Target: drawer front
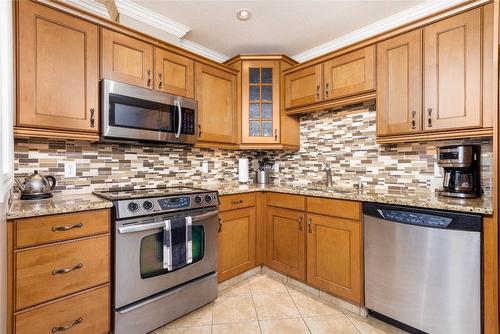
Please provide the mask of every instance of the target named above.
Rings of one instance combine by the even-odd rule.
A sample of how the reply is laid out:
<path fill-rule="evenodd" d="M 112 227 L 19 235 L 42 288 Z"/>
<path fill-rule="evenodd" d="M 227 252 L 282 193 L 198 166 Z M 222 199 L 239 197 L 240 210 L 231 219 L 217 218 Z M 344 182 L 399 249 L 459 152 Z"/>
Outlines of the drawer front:
<path fill-rule="evenodd" d="M 109 232 L 110 220 L 110 211 L 106 209 L 107 210 L 91 211 L 34 218 L 17 220 L 15 225 L 16 239 L 16 246 L 17 248 L 70 239 Z"/>
<path fill-rule="evenodd" d="M 15 272 L 16 310 L 21 309 L 92 287 L 109 282 L 110 252 L 110 239 L 109 235 L 98 237 L 24 250 L 15 252 Z"/>
<path fill-rule="evenodd" d="M 67 332 L 73 334 L 89 334 L 87 333 L 102 334 L 110 332 L 110 290 L 109 285 L 80 294 L 76 295 L 54 303 L 24 312 L 19 313 L 14 316 L 14 325 L 16 334 L 36 334 L 59 333 Z M 62 328 L 73 325 L 65 331 Z"/>
<path fill-rule="evenodd" d="M 361 203 L 356 201 L 341 200 L 324 198 L 316 197 L 307 197 L 307 212 L 316 213 L 335 217 L 359 221 L 361 220 Z"/>
<path fill-rule="evenodd" d="M 256 205 L 255 193 L 247 193 L 245 194 L 240 194 L 221 196 L 220 199 L 220 206 L 219 208 L 221 212 L 231 210 L 254 206 Z"/>
<path fill-rule="evenodd" d="M 285 208 L 303 211 L 305 210 L 305 200 L 304 196 L 293 195 L 276 193 L 267 193 L 267 205 L 272 206 Z"/>

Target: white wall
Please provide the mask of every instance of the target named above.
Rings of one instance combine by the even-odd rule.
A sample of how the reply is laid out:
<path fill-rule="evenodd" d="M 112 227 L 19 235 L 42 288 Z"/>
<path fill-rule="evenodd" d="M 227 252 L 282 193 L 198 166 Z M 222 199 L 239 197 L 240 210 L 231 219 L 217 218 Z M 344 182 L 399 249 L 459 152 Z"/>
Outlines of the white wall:
<path fill-rule="evenodd" d="M 7 316 L 6 303 L 7 299 L 6 292 L 7 263 L 6 234 L 6 222 L 5 215 L 7 208 L 7 201 L 10 191 L 12 181 L 13 169 L 13 152 L 12 123 L 14 103 L 13 54 L 14 47 L 13 40 L 13 27 L 12 8 L 13 2 L 10 0 L 0 0 L 0 158 L 1 156 L 0 165 L 0 334 L 6 333 L 6 322 Z"/>

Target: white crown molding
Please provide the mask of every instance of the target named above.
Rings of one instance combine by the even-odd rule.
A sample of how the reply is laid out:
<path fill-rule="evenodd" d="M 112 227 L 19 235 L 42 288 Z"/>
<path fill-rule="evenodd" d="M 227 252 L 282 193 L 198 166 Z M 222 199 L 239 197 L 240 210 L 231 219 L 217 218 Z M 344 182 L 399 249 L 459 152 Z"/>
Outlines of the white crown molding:
<path fill-rule="evenodd" d="M 394 29 L 407 23 L 427 16 L 443 10 L 455 5 L 465 2 L 464 0 L 430 0 L 421 4 L 400 12 L 369 25 L 310 49 L 299 53 L 291 57 L 298 62 L 303 62 L 352 44 L 384 32 Z"/>
<path fill-rule="evenodd" d="M 193 52 L 213 60 L 222 63 L 230 58 L 230 57 L 207 48 L 194 42 L 188 40 L 182 39 L 180 41 L 180 46 L 185 49 Z"/>
<path fill-rule="evenodd" d="M 105 5 L 98 2 L 94 0 L 62 0 L 65 2 L 80 8 L 91 13 L 98 15 L 107 19 L 112 19 L 112 18 L 108 10 Z"/>
<path fill-rule="evenodd" d="M 137 4 L 130 0 L 115 0 L 115 4 L 119 14 L 122 14 L 149 25 L 166 32 L 179 38 L 184 37 L 191 29 L 191 28 L 161 15 L 155 12 Z"/>

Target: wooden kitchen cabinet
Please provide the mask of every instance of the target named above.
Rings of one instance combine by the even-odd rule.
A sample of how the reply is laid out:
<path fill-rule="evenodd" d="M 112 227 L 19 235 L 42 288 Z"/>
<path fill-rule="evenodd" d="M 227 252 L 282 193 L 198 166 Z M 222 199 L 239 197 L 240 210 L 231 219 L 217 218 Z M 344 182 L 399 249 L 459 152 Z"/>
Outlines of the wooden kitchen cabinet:
<path fill-rule="evenodd" d="M 324 94 L 323 96 L 325 100 L 334 99 L 375 90 L 375 46 L 372 45 L 359 50 L 348 53 L 325 62 L 323 65 Z"/>
<path fill-rule="evenodd" d="M 285 108 L 288 109 L 314 103 L 323 100 L 322 77 L 322 65 L 319 64 L 286 74 L 285 77 Z"/>
<path fill-rule="evenodd" d="M 57 132 L 65 138 L 97 138 L 99 130 L 99 61 L 98 26 L 88 22 L 35 3 L 31 1 L 18 1 L 17 37 L 18 46 L 17 79 L 18 99 L 15 134 L 33 134 L 50 136 Z"/>
<path fill-rule="evenodd" d="M 155 89 L 161 91 L 172 94 L 190 98 L 194 98 L 194 61 L 191 59 L 181 55 L 159 48 L 155 47 Z"/>
<path fill-rule="evenodd" d="M 481 9 L 476 9 L 435 23 L 424 28 L 423 33 L 424 65 L 424 131 L 434 131 L 481 127 L 481 18 Z"/>
<path fill-rule="evenodd" d="M 245 208 L 222 212 L 220 214 L 219 251 L 218 281 L 221 282 L 256 267 L 256 211 L 254 207 Z"/>
<path fill-rule="evenodd" d="M 153 89 L 154 81 L 154 75 L 153 70 L 154 60 L 153 45 L 111 30 L 101 28 L 101 76 L 106 79 L 143 87 L 144 88 Z"/>
<path fill-rule="evenodd" d="M 305 280 L 306 276 L 305 231 L 305 216 L 304 212 L 299 211 L 268 206 L 267 208 L 266 231 L 266 256 L 265 263 L 268 267 L 273 268 L 281 272 L 300 280 Z"/>
<path fill-rule="evenodd" d="M 201 63 L 195 63 L 196 80 L 196 98 L 198 102 L 199 141 L 218 144 L 231 144 L 236 145 L 237 139 L 237 117 L 236 94 L 237 90 L 236 81 L 236 74 L 230 71 L 225 71 L 220 68 Z"/>
<path fill-rule="evenodd" d="M 362 231 L 360 222 L 340 218 L 307 213 L 307 281 L 308 283 L 332 294 L 360 305 L 362 305 L 363 301 L 362 284 L 363 286 L 362 271 Z"/>
<path fill-rule="evenodd" d="M 414 133 L 419 133 L 422 129 L 422 64 L 422 56 L 421 52 L 422 44 L 422 30 L 418 29 L 377 44 L 377 135 L 381 136 Z"/>

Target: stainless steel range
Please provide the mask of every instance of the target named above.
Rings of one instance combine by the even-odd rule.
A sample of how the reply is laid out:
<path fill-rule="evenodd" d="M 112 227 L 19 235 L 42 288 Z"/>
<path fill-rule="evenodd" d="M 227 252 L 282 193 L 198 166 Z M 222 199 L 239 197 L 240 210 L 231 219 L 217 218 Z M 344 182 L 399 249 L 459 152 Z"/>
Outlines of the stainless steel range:
<path fill-rule="evenodd" d="M 218 257 L 218 230 L 219 226 L 218 211 L 218 192 L 186 187 L 168 187 L 164 188 L 94 192 L 99 196 L 114 202 L 114 250 L 115 254 L 114 273 L 114 334 L 147 333 L 214 300 L 217 296 L 217 282 L 216 273 Z M 165 221 L 182 217 L 191 217 L 192 225 L 192 262 L 175 270 L 164 269 L 163 254 L 163 236 Z"/>

